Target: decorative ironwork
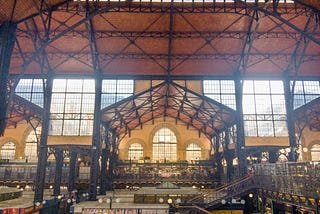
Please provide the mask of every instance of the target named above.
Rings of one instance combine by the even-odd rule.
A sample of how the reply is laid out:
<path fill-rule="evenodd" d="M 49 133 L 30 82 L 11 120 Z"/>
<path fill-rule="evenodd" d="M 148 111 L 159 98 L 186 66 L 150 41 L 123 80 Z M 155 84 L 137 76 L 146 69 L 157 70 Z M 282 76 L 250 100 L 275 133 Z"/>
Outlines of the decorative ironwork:
<path fill-rule="evenodd" d="M 148 121 L 163 115 L 179 119 L 194 127 L 209 137 L 224 130 L 229 127 L 234 123 L 234 110 L 231 109 L 204 96 L 202 96 L 186 88 L 174 83 L 167 83 L 165 82 L 148 90 L 127 98 L 115 104 L 103 109 L 103 121 L 110 122 L 110 126 L 116 129 L 117 133 L 122 137 L 129 133 L 129 131 L 141 125 L 146 121 Z M 131 112 L 137 112 L 133 116 Z"/>
<path fill-rule="evenodd" d="M 303 163 L 305 162 L 293 163 L 288 162 L 286 163 L 276 164 L 272 164 L 254 165 L 255 173 L 255 179 L 254 179 L 260 194 L 262 197 L 266 197 L 276 201 L 295 205 L 299 207 L 303 207 L 314 210 L 318 210 L 320 194 L 318 188 L 320 184 L 319 164 L 315 163 L 315 164 L 309 162 Z"/>

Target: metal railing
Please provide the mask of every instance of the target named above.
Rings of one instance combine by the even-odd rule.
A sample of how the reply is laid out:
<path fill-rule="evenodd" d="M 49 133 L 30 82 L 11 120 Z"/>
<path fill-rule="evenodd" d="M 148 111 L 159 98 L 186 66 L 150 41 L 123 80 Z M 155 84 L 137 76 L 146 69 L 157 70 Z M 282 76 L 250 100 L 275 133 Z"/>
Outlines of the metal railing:
<path fill-rule="evenodd" d="M 211 190 L 203 191 L 203 194 L 192 199 L 188 202 L 188 204 L 193 205 L 197 204 L 202 206 L 204 208 L 208 208 L 220 204 L 223 199 L 227 199 L 232 198 L 239 197 L 249 191 L 255 188 L 255 186 L 254 181 L 252 177 L 243 177 L 225 185 L 218 188 L 214 190 Z"/>

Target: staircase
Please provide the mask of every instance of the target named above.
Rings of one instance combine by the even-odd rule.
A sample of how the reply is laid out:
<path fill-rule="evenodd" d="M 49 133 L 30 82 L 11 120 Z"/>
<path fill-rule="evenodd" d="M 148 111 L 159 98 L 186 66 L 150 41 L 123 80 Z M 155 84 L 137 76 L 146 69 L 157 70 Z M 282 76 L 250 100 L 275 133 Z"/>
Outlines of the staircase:
<path fill-rule="evenodd" d="M 206 191 L 202 195 L 192 199 L 187 203 L 183 205 L 181 205 L 181 207 L 192 206 L 198 205 L 205 209 L 216 206 L 221 203 L 222 199 L 226 200 L 226 199 L 238 197 L 246 193 L 252 189 L 255 188 L 254 184 L 253 179 L 248 177 L 244 177 L 244 178 L 239 179 L 218 188 L 218 189 Z"/>
<path fill-rule="evenodd" d="M 212 213 L 208 211 L 201 207 L 194 205 L 185 205 L 181 206 L 179 205 L 175 207 L 175 208 L 181 212 L 178 213 L 186 213 L 182 211 L 185 210 L 185 209 L 189 211 L 196 211 L 196 213 L 212 214 Z"/>

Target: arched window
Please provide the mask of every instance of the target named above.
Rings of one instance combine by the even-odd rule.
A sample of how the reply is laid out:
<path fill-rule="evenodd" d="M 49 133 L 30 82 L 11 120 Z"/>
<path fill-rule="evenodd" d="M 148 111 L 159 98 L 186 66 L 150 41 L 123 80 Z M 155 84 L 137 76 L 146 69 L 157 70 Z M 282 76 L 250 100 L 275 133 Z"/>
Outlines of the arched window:
<path fill-rule="evenodd" d="M 310 152 L 311 150 L 311 160 L 314 161 L 320 161 L 320 144 L 316 144 L 312 146 Z"/>
<path fill-rule="evenodd" d="M 38 140 L 36 140 L 40 138 L 41 131 L 41 127 L 38 127 L 35 132 L 33 129 L 29 134 L 26 139 L 25 152 L 25 157 L 28 161 L 35 162 L 37 161 L 38 157 L 38 153 L 37 144 Z"/>
<path fill-rule="evenodd" d="M 141 144 L 139 143 L 132 143 L 129 148 L 128 155 L 128 159 L 131 160 L 142 160 L 143 158 L 143 148 Z"/>
<path fill-rule="evenodd" d="M 15 159 L 15 155 L 16 147 L 14 143 L 12 142 L 8 142 L 6 143 L 2 146 L 0 151 L 1 159 L 6 159 L 11 160 Z"/>
<path fill-rule="evenodd" d="M 160 128 L 155 134 L 153 138 L 153 160 L 160 161 L 160 162 L 171 161 L 176 161 L 177 159 L 177 142 L 175 134 L 169 129 L 167 128 Z"/>
<path fill-rule="evenodd" d="M 191 143 L 191 145 L 190 143 L 186 149 L 186 160 L 190 162 L 193 161 L 202 159 L 201 158 L 201 150 L 200 146 L 195 143 Z"/>

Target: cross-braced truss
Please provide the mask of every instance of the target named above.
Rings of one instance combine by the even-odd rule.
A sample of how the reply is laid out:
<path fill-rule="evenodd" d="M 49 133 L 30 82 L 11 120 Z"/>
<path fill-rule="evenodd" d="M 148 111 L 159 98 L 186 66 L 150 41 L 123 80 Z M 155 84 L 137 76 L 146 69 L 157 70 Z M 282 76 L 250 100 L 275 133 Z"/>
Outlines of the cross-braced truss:
<path fill-rule="evenodd" d="M 43 109 L 40 107 L 17 95 L 14 95 L 13 101 L 10 105 L 8 118 L 7 123 L 7 127 L 13 126 L 13 127 L 17 126 L 17 124 L 23 120 L 27 120 L 25 121 L 30 122 L 33 120 L 36 120 L 40 122 L 42 121 L 43 113 Z"/>
<path fill-rule="evenodd" d="M 140 126 L 142 127 L 144 123 L 148 122 L 160 117 L 171 117 L 181 121 L 187 125 L 196 129 L 207 136 L 211 137 L 229 127 L 235 123 L 235 111 L 219 103 L 204 96 L 198 94 L 184 87 L 173 82 L 163 82 L 147 90 L 127 98 L 102 110 L 103 112 L 102 120 L 107 123 L 110 127 L 115 129 L 119 135 L 123 135 L 130 134 L 130 131 L 135 129 Z"/>
<path fill-rule="evenodd" d="M 17 31 L 16 43 L 11 62 L 11 74 L 34 74 L 39 75 L 48 73 L 59 74 L 77 74 L 93 76 L 97 69 L 104 75 L 113 76 L 129 76 L 142 77 L 147 74 L 163 78 L 169 75 L 178 78 L 190 76 L 197 78 L 207 76 L 232 77 L 236 73 L 246 76 L 273 76 L 280 77 L 285 74 L 294 77 L 319 76 L 317 69 L 320 65 L 319 53 L 320 49 L 319 10 L 316 4 L 301 0 L 291 3 L 287 1 L 253 1 L 238 0 L 227 2 L 217 0 L 207 1 L 178 2 L 136 1 L 57 1 L 31 1 L 22 3 L 18 1 L 6 1 L 3 6 L 7 11 L 0 13 L 0 23 L 11 21 L 19 23 Z"/>

